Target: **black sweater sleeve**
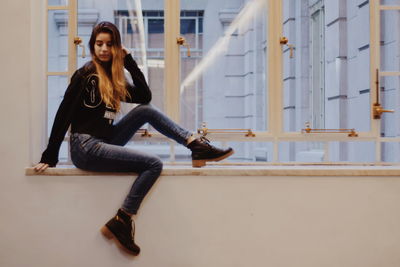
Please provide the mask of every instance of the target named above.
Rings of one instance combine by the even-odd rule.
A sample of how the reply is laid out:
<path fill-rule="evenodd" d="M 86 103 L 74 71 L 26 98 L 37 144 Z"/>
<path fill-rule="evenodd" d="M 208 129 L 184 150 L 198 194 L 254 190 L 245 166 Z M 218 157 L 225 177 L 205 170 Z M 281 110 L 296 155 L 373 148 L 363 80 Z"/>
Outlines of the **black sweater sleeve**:
<path fill-rule="evenodd" d="M 124 65 L 131 75 L 133 80 L 134 86 L 128 84 L 127 87 L 130 97 L 125 101 L 132 103 L 139 103 L 144 104 L 150 102 L 152 98 L 152 94 L 143 74 L 138 67 L 131 54 L 125 55 Z"/>
<path fill-rule="evenodd" d="M 58 162 L 59 149 L 71 122 L 72 118 L 78 107 L 80 100 L 82 91 L 82 87 L 81 85 L 83 78 L 77 70 L 72 77 L 69 85 L 66 91 L 63 99 L 59 107 L 55 117 L 50 136 L 49 141 L 47 148 L 43 153 L 40 162 L 49 164 L 49 166 L 54 167 Z"/>

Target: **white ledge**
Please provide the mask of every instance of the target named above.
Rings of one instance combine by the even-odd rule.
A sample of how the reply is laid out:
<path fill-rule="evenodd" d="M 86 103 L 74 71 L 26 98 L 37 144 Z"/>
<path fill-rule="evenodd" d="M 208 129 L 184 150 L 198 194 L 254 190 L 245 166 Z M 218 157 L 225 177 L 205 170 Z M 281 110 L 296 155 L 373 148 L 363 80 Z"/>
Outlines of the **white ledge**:
<path fill-rule="evenodd" d="M 400 166 L 396 165 L 390 166 L 358 165 L 360 166 L 332 165 L 266 165 L 262 166 L 258 165 L 208 165 L 202 168 L 193 168 L 188 165 L 165 165 L 161 175 L 164 176 L 400 176 Z M 137 175 L 136 173 L 100 172 L 95 172 L 85 171 L 72 166 L 61 166 L 56 168 L 49 168 L 42 173 L 36 173 L 32 167 L 25 168 L 25 174 L 29 176 L 41 175 L 52 176 L 128 176 Z"/>

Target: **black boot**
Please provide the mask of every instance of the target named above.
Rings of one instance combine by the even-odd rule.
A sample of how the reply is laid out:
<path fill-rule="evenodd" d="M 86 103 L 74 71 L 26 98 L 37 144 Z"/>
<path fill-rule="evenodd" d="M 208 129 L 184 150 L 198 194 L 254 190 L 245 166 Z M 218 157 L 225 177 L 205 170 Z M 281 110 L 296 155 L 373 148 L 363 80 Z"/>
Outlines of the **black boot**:
<path fill-rule="evenodd" d="M 208 139 L 203 136 L 196 139 L 186 146 L 192 151 L 192 167 L 200 167 L 205 166 L 207 161 L 219 161 L 224 159 L 228 157 L 234 153 L 233 148 L 224 149 L 220 149 L 215 147 L 210 144 Z"/>
<path fill-rule="evenodd" d="M 109 239 L 114 239 L 119 247 L 128 253 L 136 256 L 140 253 L 140 249 L 135 243 L 134 239 L 135 229 L 134 222 L 129 215 L 120 209 L 119 209 L 116 215 L 105 224 L 101 229 L 102 234 Z"/>

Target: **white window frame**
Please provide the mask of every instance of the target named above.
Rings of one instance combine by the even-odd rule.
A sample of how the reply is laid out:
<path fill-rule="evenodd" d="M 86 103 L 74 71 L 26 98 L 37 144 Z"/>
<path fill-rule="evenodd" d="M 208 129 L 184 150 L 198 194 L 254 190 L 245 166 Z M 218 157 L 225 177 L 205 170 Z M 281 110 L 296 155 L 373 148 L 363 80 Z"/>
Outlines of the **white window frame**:
<path fill-rule="evenodd" d="M 42 5 L 35 5 L 32 9 L 32 27 L 38 27 L 32 31 L 32 47 L 45 44 L 46 49 L 40 53 L 32 50 L 31 63 L 31 69 L 35 69 L 33 62 L 42 62 L 45 67 L 45 78 L 41 79 L 42 75 L 34 76 L 41 70 L 32 71 L 33 88 L 31 101 L 32 107 L 32 125 L 42 125 L 39 130 L 33 130 L 31 137 L 32 149 L 32 162 L 37 162 L 37 157 L 42 151 L 47 142 L 45 133 L 47 128 L 43 119 L 47 117 L 47 90 L 43 91 L 43 84 L 46 84 L 47 77 L 53 75 L 66 75 L 70 78 L 76 67 L 76 56 L 77 50 L 72 40 L 77 35 L 77 0 L 69 0 L 67 6 L 48 6 L 46 1 L 41 1 Z M 283 101 L 282 90 L 283 86 L 282 71 L 283 67 L 282 56 L 282 46 L 278 43 L 283 34 L 282 19 L 282 1 L 272 0 L 264 0 L 268 6 L 269 16 L 267 16 L 267 65 L 266 71 L 268 94 L 268 132 L 255 132 L 256 136 L 249 138 L 242 134 L 226 133 L 209 135 L 212 140 L 227 142 L 249 141 L 260 142 L 272 142 L 274 148 L 272 164 L 278 162 L 279 142 L 326 142 L 325 152 L 329 152 L 329 142 L 375 142 L 375 164 L 381 164 L 381 143 L 386 142 L 400 142 L 400 137 L 380 137 L 381 121 L 372 119 L 372 108 L 371 112 L 371 127 L 369 132 L 358 132 L 359 136 L 355 138 L 342 134 L 303 134 L 299 132 L 283 132 Z M 166 114 L 174 120 L 179 122 L 180 94 L 180 77 L 176 74 L 180 67 L 180 48 L 176 43 L 176 37 L 180 35 L 180 0 L 165 0 L 164 18 L 165 22 L 165 78 Z M 47 21 L 39 18 L 47 18 L 48 10 L 56 10 L 68 10 L 69 22 L 69 58 L 74 59 L 69 62 L 67 72 L 47 72 Z M 373 92 L 375 87 L 375 72 L 380 66 L 379 35 L 380 31 L 379 24 L 381 10 L 400 10 L 400 6 L 383 6 L 377 1 L 369 1 L 370 9 L 370 70 L 371 106 L 376 100 L 376 96 Z M 380 72 L 380 77 L 391 76 L 400 76 L 400 72 L 388 72 Z M 155 139 L 163 139 L 162 135 L 154 134 Z M 331 164 L 328 157 L 326 163 Z M 46 10 L 45 16 L 42 10 Z M 37 139 L 42 141 L 37 143 Z"/>

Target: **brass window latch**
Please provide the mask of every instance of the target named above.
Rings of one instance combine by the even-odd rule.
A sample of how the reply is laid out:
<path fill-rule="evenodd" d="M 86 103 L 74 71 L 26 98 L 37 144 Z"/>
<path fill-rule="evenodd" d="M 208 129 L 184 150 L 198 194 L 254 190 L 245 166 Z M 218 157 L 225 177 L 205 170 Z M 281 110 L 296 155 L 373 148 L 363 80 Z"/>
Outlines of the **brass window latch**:
<path fill-rule="evenodd" d="M 82 58 L 85 58 L 86 56 L 85 47 L 82 43 L 82 39 L 79 37 L 75 37 L 74 39 L 74 43 L 77 47 L 78 46 L 82 48 L 82 55 L 81 53 Z"/>
<path fill-rule="evenodd" d="M 301 130 L 301 133 L 308 133 L 306 134 L 315 133 L 344 133 L 348 134 L 348 137 L 358 137 L 358 134 L 353 127 L 353 129 L 313 129 L 311 128 L 309 123 L 307 121 L 306 123 L 305 128 Z"/>
<path fill-rule="evenodd" d="M 137 132 L 141 134 L 141 137 L 150 137 L 148 138 L 152 137 L 152 135 L 147 129 L 139 129 Z"/>
<path fill-rule="evenodd" d="M 256 136 L 251 129 L 210 129 L 206 127 L 206 123 L 204 121 L 202 124 L 202 128 L 198 129 L 197 132 L 203 136 L 205 136 L 210 133 L 244 133 L 245 135 L 245 137 L 254 137 Z"/>
<path fill-rule="evenodd" d="M 385 112 L 394 113 L 394 110 L 389 110 L 385 109 L 381 106 L 379 98 L 380 96 L 379 77 L 379 71 L 380 70 L 376 69 L 376 82 L 375 80 L 376 88 L 376 101 L 373 105 L 372 107 L 373 115 L 373 119 L 381 119 L 381 115 Z"/>
<path fill-rule="evenodd" d="M 281 37 L 280 39 L 280 43 L 283 47 L 283 45 L 289 46 L 288 47 L 290 51 L 290 56 L 288 57 L 293 58 L 294 56 L 294 45 L 288 43 L 288 41 L 287 37 Z"/>
<path fill-rule="evenodd" d="M 185 46 L 187 49 L 187 55 L 189 58 L 190 56 L 191 58 L 190 47 L 189 43 L 187 43 L 185 38 L 181 36 L 182 37 L 178 37 L 177 40 L 177 44 L 181 46 Z"/>

